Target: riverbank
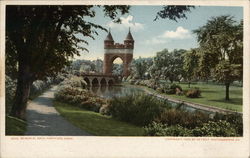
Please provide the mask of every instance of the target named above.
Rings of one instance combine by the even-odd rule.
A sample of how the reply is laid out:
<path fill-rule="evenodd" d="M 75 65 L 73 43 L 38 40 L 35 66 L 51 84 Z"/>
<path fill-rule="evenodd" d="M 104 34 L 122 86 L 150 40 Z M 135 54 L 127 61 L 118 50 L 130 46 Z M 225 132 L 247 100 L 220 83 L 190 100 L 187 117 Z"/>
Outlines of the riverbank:
<path fill-rule="evenodd" d="M 133 87 L 136 87 L 142 89 L 147 93 L 151 95 L 153 95 L 161 99 L 164 99 L 174 103 L 183 104 L 187 105 L 188 106 L 193 108 L 216 113 L 216 112 L 224 114 L 234 113 L 241 114 L 242 116 L 242 112 L 232 110 L 228 109 L 226 109 L 214 106 L 202 104 L 200 103 L 191 102 L 183 99 L 177 99 L 182 97 L 180 96 L 168 95 L 166 94 L 157 92 L 157 91 L 147 87 L 139 85 L 133 85 L 126 83 L 122 85 Z M 174 97 L 178 97 L 179 98 L 174 98 Z M 194 99 L 192 100 L 196 100 L 198 99 Z"/>

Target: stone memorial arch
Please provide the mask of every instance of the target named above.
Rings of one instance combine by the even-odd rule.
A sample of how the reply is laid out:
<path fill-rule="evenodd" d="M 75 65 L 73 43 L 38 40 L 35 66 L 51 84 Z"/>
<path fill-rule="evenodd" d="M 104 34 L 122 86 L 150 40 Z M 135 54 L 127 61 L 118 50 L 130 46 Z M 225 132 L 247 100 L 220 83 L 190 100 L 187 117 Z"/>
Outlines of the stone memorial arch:
<path fill-rule="evenodd" d="M 123 62 L 123 76 L 127 76 L 126 77 L 130 75 L 130 72 L 129 67 L 131 62 L 133 58 L 134 40 L 130 31 L 130 28 L 126 38 L 123 44 L 118 43 L 114 43 L 113 37 L 112 36 L 110 30 L 105 40 L 104 41 L 104 62 L 103 69 L 104 75 L 112 75 L 112 73 L 113 61 L 117 58 L 121 58 L 121 59 Z"/>

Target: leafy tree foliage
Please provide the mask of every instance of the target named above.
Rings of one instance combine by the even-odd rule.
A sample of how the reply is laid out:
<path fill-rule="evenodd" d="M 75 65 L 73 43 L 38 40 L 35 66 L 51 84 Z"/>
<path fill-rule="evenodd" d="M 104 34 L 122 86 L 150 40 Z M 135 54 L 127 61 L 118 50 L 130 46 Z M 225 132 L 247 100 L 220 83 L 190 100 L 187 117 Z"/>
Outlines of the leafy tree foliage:
<path fill-rule="evenodd" d="M 144 79 L 145 77 L 149 77 L 149 69 L 151 65 L 152 67 L 153 59 L 149 57 L 150 58 L 143 58 L 139 57 L 138 59 L 133 60 L 132 65 L 131 63 L 132 67 L 132 73 L 134 73 L 135 77 L 135 78 L 140 79 Z"/>
<path fill-rule="evenodd" d="M 30 86 L 35 80 L 44 79 L 48 76 L 56 75 L 65 65 L 69 64 L 69 59 L 76 55 L 80 55 L 79 50 L 88 51 L 85 47 L 79 44 L 83 43 L 87 44 L 86 37 L 94 39 L 94 35 L 97 35 L 97 29 L 106 30 L 101 26 L 86 20 L 87 17 L 90 18 L 94 17 L 96 13 L 95 11 L 96 7 L 91 5 L 83 6 L 77 5 L 79 6 L 6 6 L 6 63 L 12 63 L 13 66 L 8 68 L 7 70 L 13 72 L 17 72 L 17 88 L 15 96 L 15 100 L 10 114 L 23 119 L 30 90 Z M 104 14 L 117 21 L 116 17 L 119 13 L 124 14 L 128 12 L 129 8 L 128 6 L 103 6 Z"/>
<path fill-rule="evenodd" d="M 188 80 L 189 84 L 189 88 L 190 86 L 190 84 L 192 80 L 196 79 L 198 75 L 197 73 L 199 58 L 198 50 L 196 49 L 191 49 L 191 50 L 186 52 L 186 53 L 183 54 L 184 58 L 183 69 L 185 73 L 184 72 L 184 77 Z"/>
<path fill-rule="evenodd" d="M 201 50 L 201 57 L 200 61 L 201 71 L 207 74 L 211 74 L 216 80 L 225 84 L 226 88 L 226 95 L 225 99 L 229 101 L 229 87 L 232 82 L 236 80 L 242 80 L 243 62 L 243 22 L 240 23 L 236 23 L 231 16 L 217 16 L 219 17 L 214 17 L 209 20 L 205 25 L 194 31 L 197 35 Z"/>
<path fill-rule="evenodd" d="M 183 72 L 184 74 L 183 67 L 183 53 L 185 53 L 187 51 L 182 49 L 180 50 L 175 50 L 171 52 L 170 52 L 166 49 L 165 49 L 160 52 L 157 52 L 157 54 L 154 58 L 152 67 L 151 68 L 151 75 L 157 77 L 161 78 L 168 79 L 172 82 L 175 81 L 180 81 L 181 77 L 183 77 Z"/>
<path fill-rule="evenodd" d="M 173 20 L 177 22 L 177 20 L 183 18 L 187 18 L 186 15 L 186 13 L 191 11 L 192 8 L 196 8 L 193 6 L 182 6 L 166 5 L 168 6 L 163 6 L 162 10 L 160 10 L 157 14 L 156 18 L 154 19 L 156 20 L 160 18 Z"/>

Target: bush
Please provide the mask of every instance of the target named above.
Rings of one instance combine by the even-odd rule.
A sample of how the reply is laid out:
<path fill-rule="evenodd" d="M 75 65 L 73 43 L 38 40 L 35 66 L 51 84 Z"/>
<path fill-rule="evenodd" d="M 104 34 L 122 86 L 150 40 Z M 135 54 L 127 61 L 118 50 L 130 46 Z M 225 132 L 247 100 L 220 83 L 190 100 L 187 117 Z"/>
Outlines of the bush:
<path fill-rule="evenodd" d="M 161 123 L 158 123 L 154 122 L 148 126 L 144 128 L 145 134 L 145 135 L 150 136 L 192 136 L 192 130 L 187 129 L 182 127 L 182 126 L 179 125 L 175 126 L 168 126 Z"/>
<path fill-rule="evenodd" d="M 204 123 L 209 121 L 209 116 L 205 114 L 200 112 L 196 112 L 192 113 L 186 111 L 175 109 L 169 109 L 171 110 L 166 110 L 158 117 L 157 117 L 156 121 L 160 123 L 166 124 L 170 126 L 180 125 L 186 128 L 190 128 L 188 129 L 194 128 L 198 126 L 200 126 Z"/>
<path fill-rule="evenodd" d="M 85 80 L 83 79 L 81 78 L 83 77 L 72 76 L 71 78 L 67 79 L 65 79 L 62 83 L 61 81 L 60 85 L 66 85 L 77 88 L 86 88 L 87 86 L 87 84 Z"/>
<path fill-rule="evenodd" d="M 38 95 L 39 95 L 47 89 L 49 88 L 52 83 L 50 79 L 49 79 L 46 81 L 38 80 L 34 82 L 33 83 L 30 90 L 30 98 L 33 98 L 37 96 Z"/>
<path fill-rule="evenodd" d="M 102 105 L 106 104 L 106 101 L 103 99 L 91 93 L 90 93 L 85 89 L 78 88 L 66 86 L 61 86 L 57 92 L 55 94 L 55 99 L 59 101 L 64 102 L 89 110 L 97 112 L 99 112 L 100 109 Z"/>
<path fill-rule="evenodd" d="M 237 132 L 236 131 L 231 125 L 229 122 L 220 120 L 221 121 L 216 122 L 212 121 L 207 122 L 209 123 L 204 123 L 202 127 L 198 127 L 194 129 L 193 130 L 192 132 L 194 136 L 219 136 L 223 137 L 230 136 L 238 136 Z"/>
<path fill-rule="evenodd" d="M 154 122 L 146 127 L 144 127 L 145 135 L 150 136 L 209 136 L 224 137 L 239 136 L 236 131 L 231 125 L 231 124 L 225 121 L 221 121 L 221 120 L 217 122 L 210 121 L 207 123 L 205 123 L 201 126 L 203 127 L 197 127 L 193 129 L 191 129 L 185 128 L 179 125 L 172 126 L 168 126 L 164 124 Z"/>
<path fill-rule="evenodd" d="M 142 95 L 136 94 L 138 95 L 130 95 L 120 98 L 114 98 L 114 99 L 110 101 L 109 112 L 112 116 L 120 120 L 132 123 L 138 125 L 146 125 L 152 122 L 155 118 L 161 114 L 164 109 L 165 108 L 169 108 L 171 107 L 164 102 L 159 100 L 152 96 L 144 95 L 140 94 Z"/>
<path fill-rule="evenodd" d="M 186 94 L 186 97 L 193 98 L 197 98 L 201 96 L 201 91 L 197 88 L 193 88 L 195 89 L 190 89 L 186 92 L 185 96 Z"/>
<path fill-rule="evenodd" d="M 5 91 L 6 107 L 6 114 L 9 113 L 12 105 L 15 94 L 16 88 L 16 80 L 13 80 L 8 76 L 6 74 L 5 79 Z"/>
<path fill-rule="evenodd" d="M 224 120 L 228 122 L 236 129 L 237 133 L 238 134 L 242 136 L 243 134 L 243 118 L 241 114 L 229 114 L 223 115 L 225 114 L 220 114 L 216 113 L 214 117 L 214 119 L 215 121 Z"/>
<path fill-rule="evenodd" d="M 152 122 L 151 124 L 150 124 L 146 127 L 144 127 L 144 132 L 146 136 L 166 136 L 166 130 L 167 126 L 161 123 Z"/>
<path fill-rule="evenodd" d="M 164 93 L 169 94 L 177 94 L 178 92 L 178 95 L 181 94 L 182 90 L 181 86 L 180 86 L 176 84 L 162 84 L 161 86 L 163 90 Z"/>

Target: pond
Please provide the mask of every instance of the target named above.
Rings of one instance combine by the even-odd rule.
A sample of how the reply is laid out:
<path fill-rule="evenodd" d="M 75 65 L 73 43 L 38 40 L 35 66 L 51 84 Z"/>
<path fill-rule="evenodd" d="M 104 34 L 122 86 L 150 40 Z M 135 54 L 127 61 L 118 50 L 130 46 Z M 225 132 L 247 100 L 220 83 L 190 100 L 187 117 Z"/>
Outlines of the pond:
<path fill-rule="evenodd" d="M 150 95 L 143 89 L 138 87 L 132 86 L 104 86 L 100 87 L 91 87 L 90 89 L 92 93 L 96 94 L 101 97 L 108 99 L 110 99 L 114 97 L 122 97 L 128 95 L 135 94 L 139 94 L 141 93 Z M 183 104 L 182 104 L 181 108 L 184 110 L 191 112 L 199 111 L 203 112 L 207 114 L 214 114 L 214 112 L 207 111 L 203 110 L 188 106 L 189 105 Z M 167 100 L 168 104 L 169 102 L 172 107 L 177 107 L 181 104 L 179 103 L 177 103 Z M 160 98 L 156 96 L 154 96 L 158 98 L 158 99 L 162 99 L 164 98 Z M 164 100 L 166 100 L 165 98 Z"/>

